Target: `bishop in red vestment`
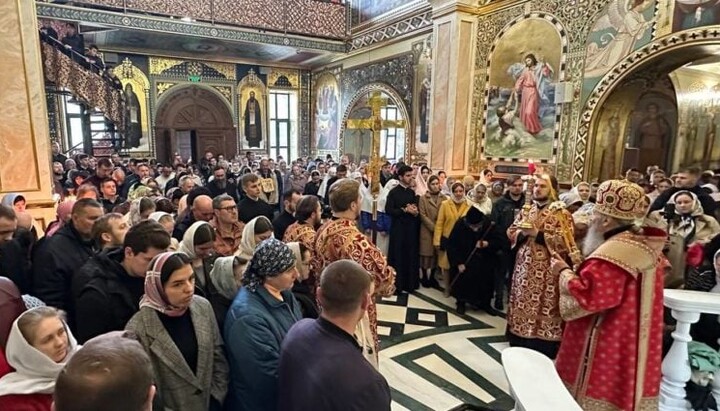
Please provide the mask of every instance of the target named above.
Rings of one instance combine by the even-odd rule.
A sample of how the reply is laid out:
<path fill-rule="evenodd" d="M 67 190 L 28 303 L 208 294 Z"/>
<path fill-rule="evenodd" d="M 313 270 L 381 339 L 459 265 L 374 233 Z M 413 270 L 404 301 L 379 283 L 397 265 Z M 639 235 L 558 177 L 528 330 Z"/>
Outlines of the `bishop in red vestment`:
<path fill-rule="evenodd" d="M 643 189 L 633 183 L 622 180 L 605 181 L 599 188 L 593 218 L 583 249 L 586 259 L 574 273 L 558 255 L 552 256 L 552 271 L 560 276 L 560 312 L 566 322 L 562 341 L 556 362 L 558 373 L 582 408 L 589 411 L 640 410 L 657 410 L 660 380 L 663 318 L 663 274 L 667 261 L 661 251 L 667 237 L 662 230 L 638 227 L 633 224 L 645 216 L 648 205 Z"/>

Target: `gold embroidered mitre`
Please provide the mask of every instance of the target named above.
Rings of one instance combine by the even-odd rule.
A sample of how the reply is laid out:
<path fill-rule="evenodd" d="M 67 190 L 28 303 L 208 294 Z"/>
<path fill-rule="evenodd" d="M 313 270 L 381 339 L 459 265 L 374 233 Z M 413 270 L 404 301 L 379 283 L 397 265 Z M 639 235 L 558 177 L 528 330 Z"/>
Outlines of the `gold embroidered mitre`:
<path fill-rule="evenodd" d="M 602 214 L 615 218 L 625 220 L 634 220 L 643 218 L 646 214 L 649 205 L 649 201 L 643 189 L 637 184 L 624 180 L 609 180 L 602 183 L 599 187 L 596 196 L 597 200 L 594 210 Z"/>

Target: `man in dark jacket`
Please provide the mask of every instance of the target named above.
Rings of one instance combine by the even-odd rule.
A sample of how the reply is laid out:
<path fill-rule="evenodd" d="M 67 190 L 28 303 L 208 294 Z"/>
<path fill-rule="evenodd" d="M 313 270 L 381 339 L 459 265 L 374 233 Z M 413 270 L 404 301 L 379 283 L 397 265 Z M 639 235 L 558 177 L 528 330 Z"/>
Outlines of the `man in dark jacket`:
<path fill-rule="evenodd" d="M 207 187 L 211 194 L 211 198 L 214 198 L 222 194 L 226 194 L 233 198 L 237 204 L 239 200 L 238 195 L 238 187 L 234 182 L 228 181 L 226 170 L 221 166 L 216 166 L 213 172 L 214 179 L 207 183 Z"/>
<path fill-rule="evenodd" d="M 93 254 L 92 228 L 95 221 L 103 215 L 103 209 L 100 203 L 92 199 L 80 199 L 74 204 L 71 214 L 71 221 L 43 243 L 34 255 L 33 264 L 33 274 L 35 295 L 48 305 L 64 310 L 68 313 L 69 325 L 74 331 L 74 307 L 71 289 L 72 279 L 75 273 Z"/>
<path fill-rule="evenodd" d="M 703 208 L 704 214 L 715 217 L 716 204 L 712 197 L 698 184 L 701 174 L 700 169 L 693 167 L 688 167 L 679 172 L 675 181 L 675 186 L 667 190 L 658 196 L 649 209 L 648 214 L 657 210 L 663 209 L 671 197 L 677 192 L 683 190 L 693 192 L 698 198 Z"/>
<path fill-rule="evenodd" d="M 283 341 L 279 368 L 278 409 L 286 411 L 304 410 L 323 411 L 348 410 L 368 410 L 379 411 L 390 410 L 391 397 L 388 383 L 363 355 L 361 347 L 354 336 L 356 326 L 372 302 L 373 286 L 371 275 L 356 262 L 349 260 L 340 260 L 330 264 L 322 273 L 317 297 L 323 308 L 320 319 L 302 319 L 292 327 Z"/>
<path fill-rule="evenodd" d="M 198 221 L 204 221 L 208 222 L 212 220 L 214 216 L 214 210 L 212 206 L 212 198 L 206 193 L 208 188 L 202 187 L 198 187 L 189 194 L 187 198 L 189 208 L 184 218 L 175 226 L 172 237 L 177 239 L 178 241 L 182 241 L 185 233 L 190 227 L 193 224 Z"/>
<path fill-rule="evenodd" d="M 105 249 L 85 263 L 73 279 L 72 289 L 75 305 L 75 336 L 81 344 L 96 336 L 110 331 L 123 330 L 130 319 L 139 309 L 139 302 L 144 292 L 144 278 L 150 262 L 155 256 L 167 249 L 170 244 L 170 237 L 160 224 L 152 220 L 144 220 L 133 226 L 127 233 L 122 247 L 116 247 Z"/>
<path fill-rule="evenodd" d="M 274 237 L 278 239 L 282 240 L 288 227 L 296 221 L 294 215 L 297 204 L 302 197 L 300 191 L 294 189 L 283 193 L 283 200 L 284 208 L 282 213 L 272 221 L 274 232 Z"/>
<path fill-rule="evenodd" d="M 514 221 L 525 203 L 525 196 L 523 190 L 524 184 L 520 176 L 514 175 L 507 178 L 507 192 L 494 204 L 490 218 L 496 225 L 499 231 L 507 237 L 507 231 Z M 507 277 L 508 273 L 512 272 L 515 257 L 514 253 L 506 253 L 502 259 L 496 270 L 495 279 L 495 300 L 494 307 L 501 311 L 504 307 L 503 299 L 505 287 L 507 283 Z"/>

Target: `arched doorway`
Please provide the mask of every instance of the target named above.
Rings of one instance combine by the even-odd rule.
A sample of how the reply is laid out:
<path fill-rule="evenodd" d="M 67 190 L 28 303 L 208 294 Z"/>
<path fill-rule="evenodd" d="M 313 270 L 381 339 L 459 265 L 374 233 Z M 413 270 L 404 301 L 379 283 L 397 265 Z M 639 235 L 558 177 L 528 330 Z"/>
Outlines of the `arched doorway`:
<path fill-rule="evenodd" d="M 379 93 L 379 97 L 384 100 L 381 112 L 383 123 L 380 146 L 380 156 L 390 161 L 395 161 L 405 157 L 410 147 L 411 133 L 412 128 L 408 111 L 398 93 L 391 87 L 381 83 L 372 83 L 361 88 L 350 101 L 343 115 L 339 145 L 341 155 L 348 155 L 351 161 L 357 163 L 362 160 L 369 160 L 371 155 L 372 137 L 372 132 L 367 123 L 372 115 L 370 100 L 374 94 Z"/>
<path fill-rule="evenodd" d="M 173 158 L 173 153 L 178 152 L 185 158 L 189 157 L 196 161 L 202 157 L 206 151 L 211 151 L 214 155 L 223 154 L 228 158 L 235 156 L 237 149 L 237 135 L 230 107 L 218 93 L 204 87 L 195 85 L 173 87 L 159 100 L 155 126 L 157 139 L 156 143 L 158 160 L 167 161 Z"/>
<path fill-rule="evenodd" d="M 639 168 L 649 165 L 648 161 L 662 163 L 657 165 L 670 172 L 686 166 L 696 166 L 702 168 L 720 168 L 720 31 L 711 31 L 704 27 L 670 35 L 655 40 L 626 58 L 609 71 L 591 94 L 582 112 L 575 145 L 573 180 L 616 177 L 628 168 L 635 166 Z"/>

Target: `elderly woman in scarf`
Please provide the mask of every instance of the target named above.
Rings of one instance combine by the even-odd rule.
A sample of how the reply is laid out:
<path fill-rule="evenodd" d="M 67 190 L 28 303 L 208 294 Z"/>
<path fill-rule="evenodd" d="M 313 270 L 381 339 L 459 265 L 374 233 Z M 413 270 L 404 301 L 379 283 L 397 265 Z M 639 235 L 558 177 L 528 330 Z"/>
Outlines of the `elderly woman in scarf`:
<path fill-rule="evenodd" d="M 703 245 L 720 232 L 720 224 L 712 217 L 705 215 L 699 200 L 695 194 L 686 190 L 681 190 L 671 196 L 665 209 L 652 212 L 645 222 L 650 226 L 664 229 L 668 234 L 669 238 L 665 253 L 672 266 L 670 275 L 665 278 L 665 288 L 676 288 L 684 284 L 687 267 L 687 249 L 697 243 Z"/>
<path fill-rule="evenodd" d="M 223 348 L 223 343 L 210 302 L 195 294 L 195 277 L 190 258 L 183 253 L 166 252 L 158 255 L 150 262 L 150 269 L 145 276 L 145 292 L 140 303 L 140 311 L 132 316 L 125 329 L 133 331 L 150 357 L 155 375 L 155 383 L 164 409 L 171 409 L 176 411 L 221 410 L 227 392 L 228 382 L 228 367 Z"/>
<path fill-rule="evenodd" d="M 491 213 L 493 204 L 491 199 L 488 195 L 488 186 L 482 183 L 478 183 L 470 193 L 468 193 L 467 198 L 470 204 L 477 208 L 483 213 L 483 215 L 489 216 Z"/>
<path fill-rule="evenodd" d="M 72 209 L 75 203 L 75 200 L 67 200 L 58 204 L 56 212 L 57 219 L 49 224 L 44 237 L 50 237 L 53 235 L 69 221 L 70 221 Z"/>
<path fill-rule="evenodd" d="M 170 214 L 166 212 L 160 211 L 155 211 L 149 215 L 148 219 L 155 221 L 161 224 L 165 230 L 171 236 L 174 230 L 175 225 L 175 221 L 174 217 Z M 173 237 L 171 237 L 171 242 L 168 251 L 177 251 L 179 246 L 178 240 Z"/>
<path fill-rule="evenodd" d="M 449 296 L 449 276 L 450 264 L 446 252 L 447 241 L 456 223 L 460 218 L 464 217 L 470 208 L 470 204 L 466 198 L 463 182 L 454 182 L 451 187 L 452 194 L 450 198 L 442 202 L 438 214 L 437 221 L 434 228 L 433 239 L 433 246 L 438 248 L 439 252 L 438 257 L 438 266 L 442 269 L 443 273 L 444 288 L 446 296 Z"/>
<path fill-rule="evenodd" d="M 131 227 L 143 220 L 148 219 L 151 214 L 155 212 L 156 208 L 155 202 L 151 199 L 147 197 L 143 197 L 132 200 L 129 213 L 126 216 L 126 220 Z"/>
<path fill-rule="evenodd" d="M 179 243 L 178 251 L 183 253 L 189 257 L 191 261 L 191 266 L 195 275 L 195 284 L 198 292 L 203 296 L 207 296 L 209 277 L 211 266 L 210 258 L 214 251 L 215 231 L 209 223 L 203 221 L 199 221 L 192 224 L 188 230 L 184 233 L 182 242 Z"/>
<path fill-rule="evenodd" d="M 50 411 L 56 378 L 72 355 L 80 348 L 65 322 L 64 313 L 52 307 L 39 307 L 24 312 L 14 322 L 8 338 L 6 349 L 7 362 L 15 371 L 0 378 L 0 410 L 35 410 Z"/>
<path fill-rule="evenodd" d="M 208 298 L 213 308 L 220 329 L 223 329 L 226 314 L 240 287 L 243 273 L 247 261 L 237 256 L 232 256 L 228 257 L 220 257 L 215 260 L 213 267 L 210 273 L 210 281 L 208 289 Z"/>
<path fill-rule="evenodd" d="M 232 375 L 229 397 L 228 409 L 237 409 L 247 411 L 273 411 L 277 410 L 278 384 L 278 368 L 282 341 L 292 325 L 302 318 L 300 307 L 291 290 L 298 276 L 295 255 L 287 245 L 276 239 L 270 238 L 259 244 L 242 280 L 243 285 L 232 303 L 225 322 L 224 333 Z"/>

